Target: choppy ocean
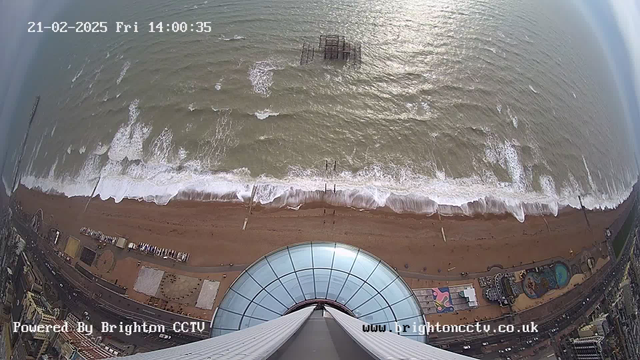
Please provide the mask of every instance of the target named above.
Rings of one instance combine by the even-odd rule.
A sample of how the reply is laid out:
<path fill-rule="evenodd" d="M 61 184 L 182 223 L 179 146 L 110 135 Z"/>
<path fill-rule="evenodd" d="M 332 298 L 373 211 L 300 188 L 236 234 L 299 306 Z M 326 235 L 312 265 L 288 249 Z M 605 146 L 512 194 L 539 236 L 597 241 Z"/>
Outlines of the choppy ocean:
<path fill-rule="evenodd" d="M 104 34 L 45 33 L 24 92 L 25 110 L 36 93 L 42 97 L 23 161 L 21 182 L 28 187 L 73 196 L 90 195 L 97 183 L 96 193 L 103 199 L 137 199 L 164 204 L 173 199 L 247 201 L 255 185 L 259 203 L 294 208 L 311 201 L 368 209 L 388 207 L 397 212 L 459 214 L 510 213 L 523 222 L 526 214 L 555 214 L 563 206 L 579 207 L 579 194 L 587 208 L 613 208 L 628 196 L 638 173 L 630 147 L 621 103 L 604 54 L 591 30 L 570 2 L 497 0 L 345 1 L 274 0 L 270 1 L 116 1 L 100 4 L 73 0 L 58 17 L 60 21 L 108 21 L 111 30 Z M 300 51 L 304 41 L 315 43 L 319 34 L 341 34 L 362 45 L 362 64 L 358 67 L 320 61 L 300 66 Z M 148 33 L 148 22 L 211 22 L 211 33 Z M 115 21 L 138 22 L 140 33 L 115 33 Z M 15 164 L 22 135 L 18 134 L 9 156 Z M 5 170 L 5 189 L 11 177 Z"/>

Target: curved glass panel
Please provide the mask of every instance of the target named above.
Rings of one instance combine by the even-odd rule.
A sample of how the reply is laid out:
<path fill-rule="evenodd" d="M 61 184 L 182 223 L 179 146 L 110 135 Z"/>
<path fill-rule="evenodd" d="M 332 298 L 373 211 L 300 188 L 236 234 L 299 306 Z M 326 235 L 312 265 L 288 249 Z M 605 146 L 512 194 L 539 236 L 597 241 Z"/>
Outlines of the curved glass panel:
<path fill-rule="evenodd" d="M 401 325 L 412 325 L 408 332 L 399 334 L 415 340 L 424 342 L 425 338 L 412 330 L 425 323 L 421 308 L 411 290 L 393 269 L 376 257 L 355 247 L 337 243 L 314 242 L 296 245 L 280 249 L 258 260 L 237 278 L 225 295 L 213 319 L 212 337 L 256 325 L 283 315 L 302 302 L 329 301 L 339 303 L 356 317 L 363 321 L 373 324 L 386 324 L 395 328 L 396 322 Z"/>

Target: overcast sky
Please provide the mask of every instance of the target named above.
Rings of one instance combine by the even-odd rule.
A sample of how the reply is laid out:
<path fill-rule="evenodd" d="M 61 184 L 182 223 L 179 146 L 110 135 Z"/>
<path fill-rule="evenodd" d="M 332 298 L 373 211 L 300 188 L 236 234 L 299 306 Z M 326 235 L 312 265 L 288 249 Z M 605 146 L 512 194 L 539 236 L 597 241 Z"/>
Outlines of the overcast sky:
<path fill-rule="evenodd" d="M 625 107 L 625 112 L 628 123 L 632 130 L 629 134 L 631 143 L 637 147 L 637 141 L 640 136 L 640 6 L 637 0 L 595 0 L 591 1 L 575 0 L 576 6 L 581 10 L 587 21 L 598 35 L 598 39 L 607 57 L 611 72 L 614 77 L 620 92 L 620 97 Z"/>
<path fill-rule="evenodd" d="M 38 47 L 39 42 L 42 36 L 27 33 L 27 26 L 29 21 L 52 21 L 63 7 L 67 0 L 0 0 L 0 50 L 0 99 L 0 165 L 7 154 L 7 142 L 9 129 L 14 118 L 13 114 L 15 110 L 16 101 L 20 93 L 27 72 Z M 25 115 L 20 119 L 26 119 Z"/>

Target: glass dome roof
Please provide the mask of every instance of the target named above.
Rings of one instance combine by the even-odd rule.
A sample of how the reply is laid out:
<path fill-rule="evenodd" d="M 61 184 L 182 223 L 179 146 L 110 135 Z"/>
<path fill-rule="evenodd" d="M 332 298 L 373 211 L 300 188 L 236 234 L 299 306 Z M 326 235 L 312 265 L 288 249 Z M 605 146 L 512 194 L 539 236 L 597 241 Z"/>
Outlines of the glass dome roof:
<path fill-rule="evenodd" d="M 400 276 L 385 263 L 376 257 L 360 249 L 339 243 L 314 242 L 289 246 L 275 251 L 258 260 L 244 271 L 234 282 L 226 293 L 214 316 L 211 336 L 217 336 L 249 327 L 274 319 L 297 309 L 302 305 L 317 302 L 327 303 L 348 313 L 361 320 L 371 324 L 386 324 L 388 328 L 395 328 L 395 323 L 412 326 L 406 333 L 399 334 L 425 343 L 425 336 L 421 336 L 413 330 L 413 325 L 424 325 L 423 313 L 415 296 Z"/>

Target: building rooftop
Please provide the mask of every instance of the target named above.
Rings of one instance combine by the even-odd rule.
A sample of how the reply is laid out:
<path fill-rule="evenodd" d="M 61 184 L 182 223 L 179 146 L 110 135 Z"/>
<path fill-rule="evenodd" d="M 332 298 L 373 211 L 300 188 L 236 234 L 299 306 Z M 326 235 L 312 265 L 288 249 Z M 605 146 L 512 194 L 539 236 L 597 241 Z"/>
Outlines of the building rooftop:
<path fill-rule="evenodd" d="M 133 355 L 125 358 L 135 360 L 214 359 L 235 360 L 258 359 L 281 360 L 345 360 L 403 359 L 440 360 L 465 360 L 471 358 L 434 347 L 388 331 L 366 332 L 361 329 L 367 324 L 329 305 L 311 305 L 288 314 L 252 327 L 229 333 L 214 338 L 165 349 Z"/>
<path fill-rule="evenodd" d="M 411 325 L 411 329 L 402 335 L 412 339 L 424 342 L 426 337 L 413 331 L 413 324 L 421 325 L 425 323 L 422 311 L 415 296 L 400 276 L 391 268 L 377 257 L 357 248 L 337 243 L 312 242 L 283 248 L 261 258 L 244 271 L 231 286 L 225 295 L 213 319 L 212 336 L 218 336 L 254 326 L 287 314 L 303 306 L 314 303 L 326 303 L 369 324 L 380 324 L 395 328 L 395 323 Z"/>
<path fill-rule="evenodd" d="M 41 310 L 43 314 L 53 316 L 53 314 L 50 309 L 50 306 L 46 300 L 44 299 L 39 295 L 35 293 L 31 292 L 28 293 L 28 294 L 37 308 Z"/>

